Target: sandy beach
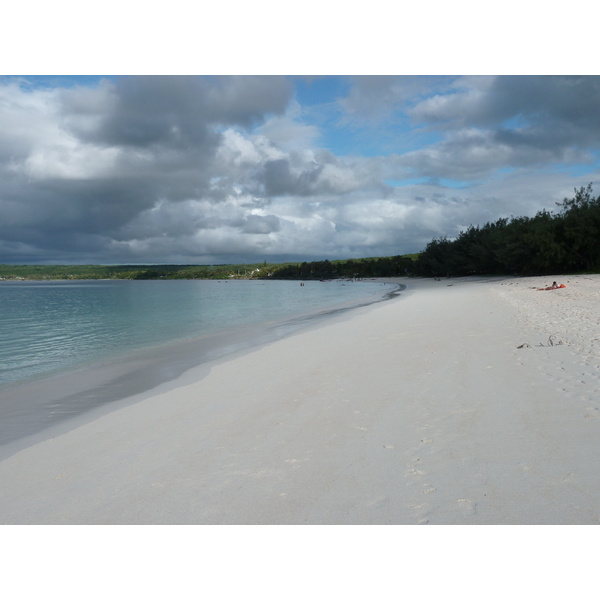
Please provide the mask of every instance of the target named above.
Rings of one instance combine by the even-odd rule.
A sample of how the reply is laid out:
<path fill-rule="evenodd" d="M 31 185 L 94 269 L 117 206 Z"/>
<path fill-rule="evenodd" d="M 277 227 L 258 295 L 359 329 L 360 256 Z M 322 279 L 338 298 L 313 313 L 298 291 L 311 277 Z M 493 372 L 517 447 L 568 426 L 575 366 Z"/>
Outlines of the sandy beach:
<path fill-rule="evenodd" d="M 25 448 L 0 462 L 0 523 L 5 524 L 596 524 L 600 517 L 600 325 L 597 309 L 600 295 L 600 275 L 556 277 L 420 280 L 403 280 L 409 287 L 396 299 L 355 310 L 271 343 L 188 371 L 166 390 L 158 389 L 105 414 Z M 562 290 L 536 291 L 555 280 L 567 286 Z"/>

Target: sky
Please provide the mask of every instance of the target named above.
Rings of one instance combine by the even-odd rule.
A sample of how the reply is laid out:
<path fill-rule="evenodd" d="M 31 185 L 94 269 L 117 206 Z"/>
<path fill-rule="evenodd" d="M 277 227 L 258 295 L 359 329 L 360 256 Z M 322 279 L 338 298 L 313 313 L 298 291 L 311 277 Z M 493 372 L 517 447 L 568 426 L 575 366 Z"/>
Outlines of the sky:
<path fill-rule="evenodd" d="M 453 237 L 468 226 L 549 209 L 579 187 L 598 180 L 600 161 L 600 77 L 540 75 L 404 75 L 329 76 L 245 75 L 28 76 L 0 76 L 0 263 L 198 264 L 272 262 L 387 256 L 421 251 L 433 237 Z"/>

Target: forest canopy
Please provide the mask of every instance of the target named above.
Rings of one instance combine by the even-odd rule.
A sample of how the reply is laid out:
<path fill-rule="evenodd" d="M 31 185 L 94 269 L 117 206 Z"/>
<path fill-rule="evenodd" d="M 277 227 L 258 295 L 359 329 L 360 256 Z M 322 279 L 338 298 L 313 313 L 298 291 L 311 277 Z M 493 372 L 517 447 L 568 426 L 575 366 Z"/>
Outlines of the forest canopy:
<path fill-rule="evenodd" d="M 587 187 L 581 187 L 571 199 L 566 198 L 556 205 L 560 208 L 557 212 L 542 210 L 533 217 L 519 217 L 505 218 L 480 226 L 471 226 L 452 240 L 442 237 L 431 241 L 419 256 L 414 269 L 415 274 L 422 276 L 450 276 L 480 274 L 513 274 L 526 275 L 598 270 L 600 266 L 600 196 L 594 199 L 591 182 Z"/>

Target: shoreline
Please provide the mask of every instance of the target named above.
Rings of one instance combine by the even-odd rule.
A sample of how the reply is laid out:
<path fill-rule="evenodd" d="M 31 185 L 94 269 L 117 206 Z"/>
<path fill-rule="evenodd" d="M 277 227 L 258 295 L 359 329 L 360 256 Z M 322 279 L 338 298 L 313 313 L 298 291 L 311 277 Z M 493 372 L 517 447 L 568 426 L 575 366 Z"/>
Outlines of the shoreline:
<path fill-rule="evenodd" d="M 69 430 L 119 408 L 177 387 L 181 378 L 188 382 L 193 371 L 201 379 L 211 364 L 271 343 L 312 325 L 356 309 L 392 299 L 405 288 L 404 278 L 378 278 L 376 282 L 394 286 L 394 290 L 345 303 L 267 322 L 209 334 L 195 338 L 178 340 L 131 351 L 121 355 L 25 381 L 3 386 L 0 392 L 4 405 L 0 414 L 0 461 L 24 448 Z"/>
<path fill-rule="evenodd" d="M 201 379 L 191 371 L 174 386 L 25 449 L 0 462 L 0 517 L 3 523 L 146 524 L 588 524 L 600 522 L 600 380 L 598 372 L 596 335 L 600 330 L 594 311 L 600 292 L 600 276 L 570 276 L 565 290 L 537 292 L 550 278 L 459 278 L 446 281 L 410 280 L 401 300 L 362 307 L 310 326 L 278 340 L 211 363 Z M 562 323 L 569 327 L 560 344 L 548 345 L 548 339 Z"/>

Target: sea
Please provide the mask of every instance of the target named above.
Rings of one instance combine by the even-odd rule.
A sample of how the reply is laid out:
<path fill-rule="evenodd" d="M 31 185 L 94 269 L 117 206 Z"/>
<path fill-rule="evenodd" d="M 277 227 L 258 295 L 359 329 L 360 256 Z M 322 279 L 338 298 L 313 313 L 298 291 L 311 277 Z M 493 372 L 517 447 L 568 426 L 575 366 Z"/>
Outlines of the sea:
<path fill-rule="evenodd" d="M 190 369 L 235 352 L 273 341 L 321 320 L 356 308 L 396 297 L 404 286 L 376 281 L 347 281 L 175 280 L 79 280 L 75 281 L 0 281 L 0 446 L 24 439 L 75 417 L 143 393 L 174 380 Z"/>

